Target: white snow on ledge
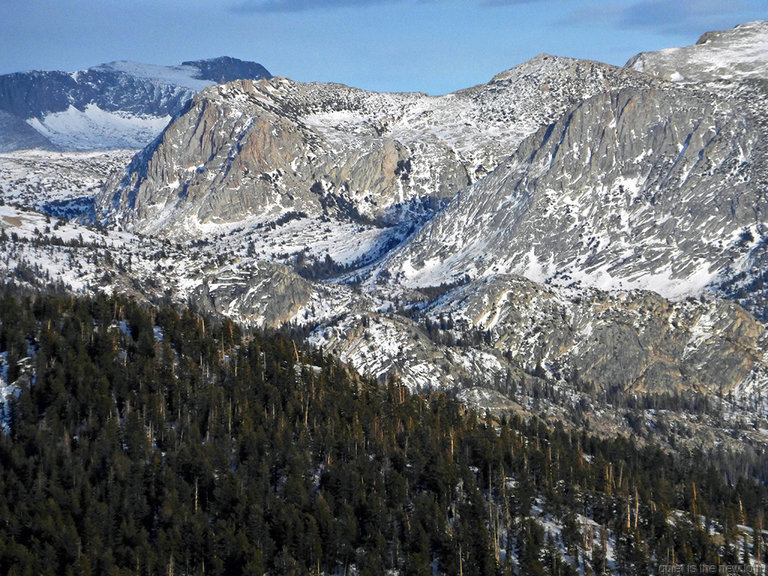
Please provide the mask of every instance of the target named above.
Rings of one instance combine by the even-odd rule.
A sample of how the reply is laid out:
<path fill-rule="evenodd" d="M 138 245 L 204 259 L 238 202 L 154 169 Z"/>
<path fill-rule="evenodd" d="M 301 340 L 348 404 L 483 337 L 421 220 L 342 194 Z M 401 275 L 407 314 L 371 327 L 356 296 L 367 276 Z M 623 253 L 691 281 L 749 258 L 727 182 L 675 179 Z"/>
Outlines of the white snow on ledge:
<path fill-rule="evenodd" d="M 59 147 L 72 150 L 113 149 L 133 149 L 142 148 L 156 137 L 167 126 L 171 119 L 170 115 L 160 117 L 135 115 L 124 112 L 112 112 L 106 111 L 93 104 L 90 104 L 82 111 L 71 105 L 67 111 L 48 114 L 41 119 L 33 118 L 27 120 L 28 124 Z"/>
<path fill-rule="evenodd" d="M 609 265 L 591 272 L 580 270 L 575 266 L 567 268 L 568 281 L 564 282 L 558 279 L 554 279 L 553 285 L 566 285 L 575 281 L 579 286 L 594 288 L 609 292 L 614 291 L 639 290 L 652 291 L 669 300 L 676 301 L 692 296 L 698 296 L 705 292 L 718 278 L 718 271 L 711 271 L 709 262 L 699 262 L 698 266 L 685 276 L 678 276 L 667 266 L 639 274 L 617 275 L 611 275 L 607 269 Z M 522 274 L 529 279 L 542 283 L 526 274 Z"/>

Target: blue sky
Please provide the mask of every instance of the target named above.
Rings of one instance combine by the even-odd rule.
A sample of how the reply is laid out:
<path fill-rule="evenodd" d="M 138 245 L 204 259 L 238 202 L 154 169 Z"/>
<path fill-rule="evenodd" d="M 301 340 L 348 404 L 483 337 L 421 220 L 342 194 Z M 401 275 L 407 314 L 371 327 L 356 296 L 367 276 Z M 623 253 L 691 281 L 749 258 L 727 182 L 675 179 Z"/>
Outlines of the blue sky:
<path fill-rule="evenodd" d="M 332 81 L 373 90 L 445 93 L 487 81 L 494 75 L 541 53 L 592 59 L 620 65 L 637 52 L 694 43 L 702 33 L 768 17 L 766 0 L 325 0 L 0 0 L 0 73 L 34 69 L 74 71 L 112 60 L 130 60 L 160 64 L 177 64 L 181 61 L 227 55 L 260 62 L 274 74 L 304 81 Z"/>

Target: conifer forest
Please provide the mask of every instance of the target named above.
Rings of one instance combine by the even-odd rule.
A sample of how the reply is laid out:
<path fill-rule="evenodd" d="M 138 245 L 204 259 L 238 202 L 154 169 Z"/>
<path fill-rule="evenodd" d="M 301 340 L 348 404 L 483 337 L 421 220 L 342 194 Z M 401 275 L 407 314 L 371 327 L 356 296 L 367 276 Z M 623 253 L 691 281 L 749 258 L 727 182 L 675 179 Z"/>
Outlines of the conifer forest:
<path fill-rule="evenodd" d="M 730 477 L 714 457 L 693 453 L 671 454 L 621 438 L 601 439 L 551 423 L 482 414 L 467 408 L 447 391 L 413 394 L 394 380 L 382 387 L 284 333 L 243 332 L 231 321 L 213 321 L 184 308 L 151 307 L 116 296 L 78 297 L 27 293 L 8 287 L 0 297 L 0 347 L 11 399 L 3 408 L 3 432 L 0 436 L 0 573 L 12 575 L 325 574 L 507 574 L 538 575 L 658 573 L 660 565 L 738 565 L 765 560 L 763 526 L 768 494 L 763 478 Z"/>

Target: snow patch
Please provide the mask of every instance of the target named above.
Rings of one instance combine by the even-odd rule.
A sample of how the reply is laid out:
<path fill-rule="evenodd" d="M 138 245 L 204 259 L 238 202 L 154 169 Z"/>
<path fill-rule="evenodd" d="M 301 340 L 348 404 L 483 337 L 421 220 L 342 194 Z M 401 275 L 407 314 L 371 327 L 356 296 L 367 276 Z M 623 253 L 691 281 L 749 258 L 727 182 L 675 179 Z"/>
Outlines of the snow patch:
<path fill-rule="evenodd" d="M 28 124 L 59 147 L 72 150 L 113 149 L 132 149 L 143 148 L 146 143 L 154 139 L 170 123 L 171 115 L 161 116 L 137 115 L 122 111 L 112 112 L 104 110 L 93 104 L 88 104 L 84 111 L 71 106 L 66 111 L 47 114 L 41 118 L 31 118 L 27 120 Z"/>

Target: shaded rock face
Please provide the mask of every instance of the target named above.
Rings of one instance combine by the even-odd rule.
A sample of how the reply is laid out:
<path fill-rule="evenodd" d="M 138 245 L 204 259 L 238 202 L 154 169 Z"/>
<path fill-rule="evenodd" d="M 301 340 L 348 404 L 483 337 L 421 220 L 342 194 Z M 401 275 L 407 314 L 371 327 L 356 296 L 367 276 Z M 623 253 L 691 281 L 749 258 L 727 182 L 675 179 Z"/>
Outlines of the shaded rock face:
<path fill-rule="evenodd" d="M 491 174 L 462 193 L 426 226 L 388 265 L 389 274 L 411 285 L 436 285 L 467 274 L 478 277 L 500 271 L 517 273 L 538 281 L 549 279 L 565 284 L 578 280 L 593 286 L 608 288 L 646 287 L 672 297 L 696 292 L 711 282 L 734 273 L 764 234 L 765 190 L 760 186 L 766 167 L 765 140 L 756 120 L 735 103 L 718 102 L 706 93 L 673 88 L 644 90 L 628 89 L 605 93 L 586 101 L 552 125 L 524 141 L 514 155 Z"/>
<path fill-rule="evenodd" d="M 765 329 L 740 307 L 731 303 L 703 303 L 696 301 L 672 303 L 651 292 L 634 292 L 610 297 L 600 293 L 575 305 L 567 304 L 558 311 L 569 320 L 564 326 L 558 325 L 557 338 L 544 338 L 538 351 L 541 364 L 550 366 L 571 383 L 591 390 L 616 391 L 645 394 L 672 394 L 693 390 L 709 394 L 725 394 L 759 371 L 765 380 L 764 356 L 766 339 Z"/>
<path fill-rule="evenodd" d="M 768 21 L 758 21 L 737 26 L 733 29 L 705 33 L 695 45 L 639 54 L 626 63 L 628 67 L 655 78 L 671 79 L 678 84 L 709 92 L 716 101 L 737 102 L 736 107 L 751 119 L 745 129 L 756 142 L 754 150 L 760 152 L 745 160 L 755 165 L 744 184 L 761 195 L 768 189 L 768 172 L 765 168 L 768 126 Z M 756 227 L 759 235 L 752 229 L 745 229 L 740 233 L 738 243 L 742 248 L 743 258 L 735 260 L 719 283 L 722 293 L 738 301 L 764 322 L 768 317 L 768 275 L 765 271 L 768 264 L 768 242 L 761 226 Z M 756 220 L 764 221 L 764 213 L 756 206 Z M 742 209 L 749 204 L 735 198 L 736 206 Z"/>
<path fill-rule="evenodd" d="M 271 78 L 272 76 L 268 70 L 263 66 L 255 62 L 245 61 L 235 58 L 225 56 L 216 58 L 182 62 L 181 67 L 193 67 L 199 71 L 195 76 L 203 80 L 208 80 L 216 84 L 228 82 L 240 79 L 250 79 Z"/>
<path fill-rule="evenodd" d="M 133 77 L 122 72 L 105 69 L 94 68 L 75 75 L 58 71 L 16 73 L 0 76 L 0 109 L 23 119 L 41 117 L 48 113 L 65 112 L 71 105 L 83 110 L 88 104 L 98 105 L 102 110 L 113 111 L 121 110 L 138 114 L 165 116 L 179 110 L 192 94 L 184 87 L 168 85 L 158 91 L 155 83 L 145 79 Z"/>
<path fill-rule="evenodd" d="M 281 79 L 259 82 L 238 82 L 211 88 L 200 94 L 154 146 L 144 151 L 121 180 L 113 182 L 100 202 L 104 217 L 143 231 L 201 235 L 199 224 L 235 222 L 249 218 L 266 219 L 288 211 L 333 215 L 392 225 L 428 216 L 458 191 L 486 174 L 528 134 L 586 96 L 620 85 L 650 85 L 653 81 L 631 71 L 595 63 L 543 56 L 494 78 L 491 83 L 441 97 L 431 97 L 421 94 L 378 94 L 331 84 L 303 84 Z"/>

